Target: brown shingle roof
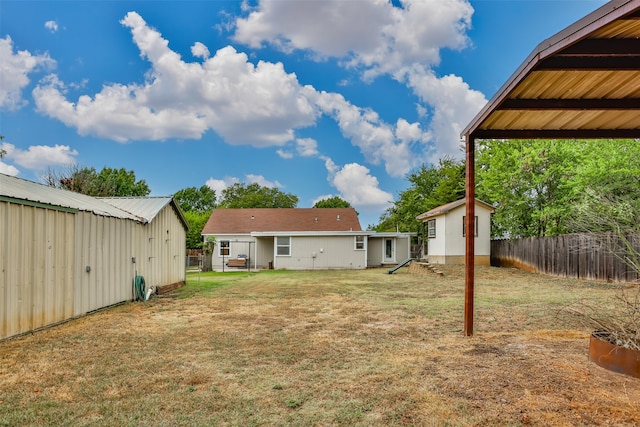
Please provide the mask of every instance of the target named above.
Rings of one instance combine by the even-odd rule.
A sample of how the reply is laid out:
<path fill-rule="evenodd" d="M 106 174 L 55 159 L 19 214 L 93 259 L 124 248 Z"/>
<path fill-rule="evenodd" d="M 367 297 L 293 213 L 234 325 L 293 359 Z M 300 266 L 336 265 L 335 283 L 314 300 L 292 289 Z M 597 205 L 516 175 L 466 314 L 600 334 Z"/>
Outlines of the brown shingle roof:
<path fill-rule="evenodd" d="M 201 234 L 247 234 L 253 232 L 295 232 L 362 231 L 356 212 L 353 208 L 250 208 L 246 209 L 214 209 Z"/>

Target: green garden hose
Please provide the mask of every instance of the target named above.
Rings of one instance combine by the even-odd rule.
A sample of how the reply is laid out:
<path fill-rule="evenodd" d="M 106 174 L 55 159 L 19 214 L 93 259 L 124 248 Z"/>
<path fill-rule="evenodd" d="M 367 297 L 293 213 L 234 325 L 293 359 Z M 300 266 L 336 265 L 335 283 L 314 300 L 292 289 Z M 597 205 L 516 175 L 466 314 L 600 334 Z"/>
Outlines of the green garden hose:
<path fill-rule="evenodd" d="M 143 276 L 137 275 L 136 275 L 134 279 L 134 299 L 136 300 L 145 301 L 146 299 L 146 286 L 145 281 Z"/>

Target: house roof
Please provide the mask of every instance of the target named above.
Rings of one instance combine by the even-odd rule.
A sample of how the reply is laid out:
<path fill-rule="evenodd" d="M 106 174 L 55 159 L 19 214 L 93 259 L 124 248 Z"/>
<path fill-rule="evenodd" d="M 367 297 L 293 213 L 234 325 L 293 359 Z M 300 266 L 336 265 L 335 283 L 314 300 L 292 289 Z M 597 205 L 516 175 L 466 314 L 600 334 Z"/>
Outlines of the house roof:
<path fill-rule="evenodd" d="M 253 232 L 311 232 L 362 231 L 356 211 L 352 208 L 259 208 L 237 209 L 220 209 L 214 209 L 202 232 L 203 235 L 235 234 L 249 234 Z"/>
<path fill-rule="evenodd" d="M 173 197 L 102 197 L 98 199 L 103 201 L 124 211 L 142 218 L 147 222 L 151 222 L 167 205 L 171 205 L 186 230 L 189 229 L 188 223 L 181 210 L 175 201 Z"/>
<path fill-rule="evenodd" d="M 577 22 L 539 44 L 486 105 L 461 133 L 468 139 L 587 138 L 637 138 L 640 134 L 640 26 L 640 0 L 612 0 Z"/>
<path fill-rule="evenodd" d="M 461 199 L 456 201 L 445 204 L 430 210 L 417 216 L 416 219 L 423 220 L 446 214 L 447 213 L 461 206 L 465 206 L 466 199 Z M 475 199 L 475 205 L 478 206 L 483 207 L 493 213 L 495 210 L 493 206 L 489 204 L 478 199 Z"/>

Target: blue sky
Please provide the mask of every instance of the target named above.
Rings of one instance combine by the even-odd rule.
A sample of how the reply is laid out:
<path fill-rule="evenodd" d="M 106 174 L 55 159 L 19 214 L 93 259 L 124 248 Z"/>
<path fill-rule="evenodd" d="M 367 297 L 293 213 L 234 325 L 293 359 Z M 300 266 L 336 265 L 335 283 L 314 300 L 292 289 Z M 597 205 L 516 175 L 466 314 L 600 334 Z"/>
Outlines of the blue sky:
<path fill-rule="evenodd" d="M 391 3 L 383 0 L 138 1 L 0 1 L 0 132 L 7 155 L 0 162 L 0 172 L 39 182 L 47 168 L 64 168 L 71 164 L 96 168 L 111 167 L 132 170 L 152 188 L 152 195 L 168 195 L 187 187 L 208 185 L 219 193 L 234 182 L 257 183 L 299 196 L 299 207 L 310 207 L 321 198 L 339 195 L 359 211 L 362 227 L 377 223 L 380 215 L 407 185 L 406 174 L 423 163 L 434 163 L 445 155 L 461 157 L 459 133 L 539 43 L 606 3 L 602 0 L 395 0 Z"/>

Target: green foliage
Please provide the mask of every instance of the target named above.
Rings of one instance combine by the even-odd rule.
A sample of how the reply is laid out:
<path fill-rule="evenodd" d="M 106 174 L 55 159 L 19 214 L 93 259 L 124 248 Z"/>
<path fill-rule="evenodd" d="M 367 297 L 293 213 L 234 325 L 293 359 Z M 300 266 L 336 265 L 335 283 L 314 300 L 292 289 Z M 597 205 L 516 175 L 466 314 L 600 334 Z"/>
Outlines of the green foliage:
<path fill-rule="evenodd" d="M 66 170 L 56 171 L 51 169 L 46 172 L 44 178 L 48 185 L 96 197 L 116 197 L 139 196 L 146 196 L 150 193 L 150 189 L 144 180 L 136 180 L 134 171 L 128 171 L 123 168 L 118 169 L 105 167 L 98 173 L 95 168 L 81 167 L 74 165 L 70 165 Z"/>
<path fill-rule="evenodd" d="M 204 253 L 209 254 L 213 253 L 213 250 L 217 242 L 216 243 L 216 238 L 213 236 L 207 236 L 204 243 L 203 242 Z"/>
<path fill-rule="evenodd" d="M 207 221 L 216 205 L 216 192 L 204 184 L 201 188 L 190 187 L 180 190 L 174 194 L 174 198 L 184 213 L 190 229 L 187 235 L 187 249 L 193 249 L 203 248 L 203 242 L 201 233 Z M 208 245 L 205 249 L 209 249 Z"/>
<path fill-rule="evenodd" d="M 494 237 L 508 236 L 513 238 L 532 236 L 548 236 L 585 230 L 586 216 L 601 210 L 602 206 L 599 195 L 616 197 L 616 204 L 623 204 L 637 210 L 640 197 L 640 145 L 635 140 L 511 140 L 480 140 L 477 145 L 476 168 L 477 197 L 496 206 L 492 232 Z"/>
<path fill-rule="evenodd" d="M 349 202 L 346 201 L 339 197 L 336 196 L 320 200 L 314 204 L 313 208 L 348 208 L 352 207 Z"/>
<path fill-rule="evenodd" d="M 2 149 L 0 149 L 0 159 L 2 159 L 6 154 L 6 150 Z M 2 135 L 0 135 L 0 143 L 4 140 L 4 136 Z"/>
<path fill-rule="evenodd" d="M 204 185 L 199 188 L 194 187 L 190 187 L 180 190 L 174 194 L 174 198 L 182 210 L 184 212 L 191 211 L 202 212 L 206 212 L 210 214 L 216 205 L 216 192 L 208 186 Z"/>
<path fill-rule="evenodd" d="M 569 144 L 565 141 L 549 140 L 519 140 L 515 141 L 493 140 L 479 141 L 476 165 L 478 187 L 476 191 L 477 197 L 496 206 L 496 212 L 493 219 L 494 227 L 493 232 L 494 236 L 508 235 L 512 237 L 541 236 L 561 234 L 567 231 L 567 216 L 571 208 L 570 202 L 574 196 L 571 182 L 575 176 L 575 166 L 580 160 L 580 154 L 575 145 Z"/>
<path fill-rule="evenodd" d="M 235 183 L 235 184 L 223 190 L 222 199 L 219 204 L 219 207 L 226 208 L 296 208 L 298 201 L 298 197 L 292 194 L 286 193 L 274 188 L 263 187 L 256 183 L 249 184 Z"/>
<path fill-rule="evenodd" d="M 201 234 L 204 227 L 210 216 L 210 212 L 186 211 L 185 210 L 184 215 L 189 225 L 190 229 L 187 233 L 186 240 L 186 247 L 189 249 L 195 249 L 202 248 L 203 244 L 203 240 Z"/>
<path fill-rule="evenodd" d="M 409 188 L 401 192 L 393 206 L 386 210 L 380 218 L 379 224 L 373 228 L 377 231 L 395 231 L 397 227 L 402 231 L 421 231 L 421 223 L 415 218 L 420 214 L 444 204 L 463 198 L 465 193 L 465 161 L 459 161 L 447 156 L 439 160 L 438 165 L 424 165 L 407 175 L 407 179 L 411 184 Z"/>

